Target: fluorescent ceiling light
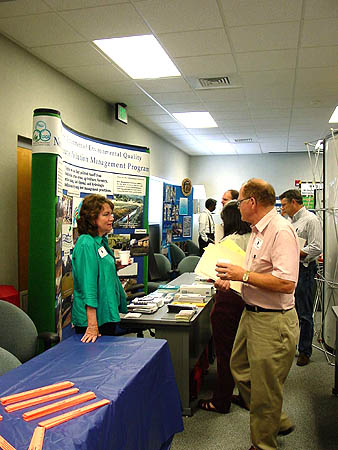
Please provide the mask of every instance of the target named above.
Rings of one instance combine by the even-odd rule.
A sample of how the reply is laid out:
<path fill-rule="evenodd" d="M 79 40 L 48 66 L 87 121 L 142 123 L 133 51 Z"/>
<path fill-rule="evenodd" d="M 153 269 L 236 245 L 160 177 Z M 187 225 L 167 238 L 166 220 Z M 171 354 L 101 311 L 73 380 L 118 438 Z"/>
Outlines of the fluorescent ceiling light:
<path fill-rule="evenodd" d="M 329 121 L 329 123 L 338 123 L 338 106 L 337 106 L 334 111 Z"/>
<path fill-rule="evenodd" d="M 166 77 L 176 77 L 181 76 L 179 71 L 156 39 L 153 35 L 145 35 L 141 36 L 136 36 L 97 40 L 93 41 L 104 53 L 128 74 L 132 79 L 148 79 Z"/>
<path fill-rule="evenodd" d="M 236 151 L 232 144 L 227 142 L 213 141 L 209 141 L 205 143 L 214 156 L 215 155 L 221 155 L 236 154 Z"/>
<path fill-rule="evenodd" d="M 173 113 L 172 115 L 179 121 L 187 128 L 213 128 L 218 126 L 212 117 L 208 112 L 189 112 L 187 113 Z"/>

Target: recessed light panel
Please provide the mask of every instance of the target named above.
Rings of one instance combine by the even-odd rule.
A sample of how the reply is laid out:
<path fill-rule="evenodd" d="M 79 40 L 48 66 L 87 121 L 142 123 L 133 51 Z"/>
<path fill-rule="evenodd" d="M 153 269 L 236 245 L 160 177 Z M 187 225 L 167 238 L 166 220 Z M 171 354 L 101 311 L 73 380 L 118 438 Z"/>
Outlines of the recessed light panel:
<path fill-rule="evenodd" d="M 98 47 L 125 72 L 133 79 L 150 79 L 168 77 L 176 77 L 181 76 L 179 71 L 156 39 L 153 35 L 143 35 L 141 36 L 134 36 L 119 38 L 96 40 L 93 43 Z"/>
<path fill-rule="evenodd" d="M 338 123 L 338 106 L 337 106 L 334 111 L 329 121 L 329 123 Z"/>
<path fill-rule="evenodd" d="M 179 121 L 187 128 L 213 128 L 218 126 L 212 117 L 208 112 L 189 112 L 187 113 L 173 113 L 172 115 Z"/>

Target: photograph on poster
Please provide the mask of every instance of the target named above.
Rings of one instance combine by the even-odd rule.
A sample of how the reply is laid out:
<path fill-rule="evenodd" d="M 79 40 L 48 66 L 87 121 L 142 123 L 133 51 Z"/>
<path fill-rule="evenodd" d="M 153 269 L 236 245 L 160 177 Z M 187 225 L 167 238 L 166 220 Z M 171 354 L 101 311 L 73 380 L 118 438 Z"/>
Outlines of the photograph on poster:
<path fill-rule="evenodd" d="M 178 239 L 176 238 L 182 237 L 182 231 L 183 233 L 182 226 L 182 225 L 183 224 L 175 222 L 177 223 L 173 223 L 172 228 L 172 233 L 173 239 Z"/>
<path fill-rule="evenodd" d="M 72 258 L 70 254 L 62 256 L 62 298 L 61 313 L 62 327 L 66 326 L 70 323 L 71 317 L 71 311 L 73 288 L 72 265 Z"/>
<path fill-rule="evenodd" d="M 165 185 L 165 201 L 168 202 L 175 202 L 176 200 L 176 187 L 172 185 Z"/>
<path fill-rule="evenodd" d="M 109 246 L 113 251 L 119 249 L 119 250 L 123 249 L 125 250 L 129 249 L 130 243 L 130 234 L 113 234 L 111 233 L 107 235 L 108 243 Z"/>
<path fill-rule="evenodd" d="M 116 194 L 113 199 L 114 207 L 114 228 L 143 228 L 143 217 L 144 197 L 141 196 Z"/>
<path fill-rule="evenodd" d="M 79 215 L 83 199 L 79 197 L 73 197 L 72 219 L 73 227 L 77 227 L 77 220 L 79 217 Z M 75 241 L 74 244 L 75 246 Z"/>
<path fill-rule="evenodd" d="M 149 251 L 149 235 L 147 234 L 131 234 L 130 245 L 130 255 L 133 256 L 144 256 L 148 255 Z"/>
<path fill-rule="evenodd" d="M 167 229 L 166 232 L 166 242 L 167 244 L 172 242 L 172 229 Z"/>
<path fill-rule="evenodd" d="M 181 197 L 179 201 L 179 215 L 188 215 L 188 198 L 186 197 Z"/>
<path fill-rule="evenodd" d="M 63 223 L 66 224 L 72 224 L 72 202 L 73 198 L 71 196 L 63 194 L 62 201 Z"/>
<path fill-rule="evenodd" d="M 73 228 L 71 224 L 67 224 L 63 223 L 62 228 L 62 250 L 64 254 L 69 254 L 73 247 Z"/>
<path fill-rule="evenodd" d="M 183 237 L 191 237 L 192 219 L 192 217 L 190 216 L 185 216 L 187 217 L 183 217 Z"/>

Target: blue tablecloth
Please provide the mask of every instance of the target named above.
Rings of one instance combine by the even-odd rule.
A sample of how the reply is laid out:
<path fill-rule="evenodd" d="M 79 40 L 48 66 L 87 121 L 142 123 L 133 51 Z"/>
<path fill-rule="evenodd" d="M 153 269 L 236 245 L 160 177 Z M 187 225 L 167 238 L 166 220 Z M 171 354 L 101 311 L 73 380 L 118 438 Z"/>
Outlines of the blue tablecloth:
<path fill-rule="evenodd" d="M 0 397 L 54 383 L 68 380 L 74 382 L 76 387 L 80 388 L 80 393 L 92 390 L 98 396 L 93 402 L 105 398 L 111 400 L 110 404 L 46 431 L 43 450 L 164 450 L 169 449 L 174 434 L 183 430 L 180 401 L 167 342 L 163 340 L 102 336 L 93 344 L 84 344 L 80 342 L 81 335 L 74 335 L 47 351 L 8 373 L 0 377 Z M 0 434 L 18 450 L 27 450 L 34 429 L 38 422 L 88 404 L 88 402 L 26 423 L 22 418 L 22 413 L 39 407 L 33 407 L 8 414 L 1 405 L 0 412 L 3 416 L 0 426 Z"/>

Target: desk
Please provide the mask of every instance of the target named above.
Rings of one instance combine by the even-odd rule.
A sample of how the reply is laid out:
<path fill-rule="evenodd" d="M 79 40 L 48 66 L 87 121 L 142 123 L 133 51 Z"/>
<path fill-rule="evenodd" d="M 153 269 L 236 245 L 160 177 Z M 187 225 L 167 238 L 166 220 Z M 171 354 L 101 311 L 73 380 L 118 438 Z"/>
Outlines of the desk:
<path fill-rule="evenodd" d="M 142 329 L 148 328 L 155 329 L 155 338 L 166 339 L 168 342 L 182 404 L 182 414 L 192 416 L 192 409 L 190 404 L 189 389 L 189 381 L 191 371 L 200 357 L 203 351 L 210 341 L 212 334 L 209 316 L 213 305 L 213 300 L 209 299 L 204 308 L 199 308 L 197 313 L 189 323 L 177 323 L 175 320 L 175 314 L 168 314 L 166 305 L 159 309 L 156 313 L 148 315 L 144 314 L 138 319 L 123 319 L 124 315 L 121 315 L 121 324 L 133 329 L 137 328 Z M 185 273 L 169 283 L 173 285 L 190 284 L 194 282 L 196 277 L 194 273 Z"/>
<path fill-rule="evenodd" d="M 336 343 L 335 350 L 336 348 L 335 355 L 335 378 L 334 387 L 332 391 L 334 395 L 338 396 L 338 306 L 332 306 L 332 308 L 334 315 L 336 319 Z"/>
<path fill-rule="evenodd" d="M 66 380 L 73 381 L 82 393 L 92 389 L 96 394 L 98 400 L 105 398 L 112 400 L 110 404 L 87 414 L 46 431 L 43 450 L 167 450 L 175 433 L 183 431 L 180 402 L 167 343 L 162 340 L 140 339 L 102 336 L 93 344 L 84 344 L 80 342 L 81 335 L 74 335 L 42 354 L 0 377 L 0 395 L 2 396 Z M 24 421 L 21 416 L 26 409 L 9 414 L 0 405 L 0 412 L 3 416 L 0 426 L 0 433 L 18 450 L 27 450 L 34 429 L 39 421 L 65 412 L 60 412 L 29 422 Z"/>

